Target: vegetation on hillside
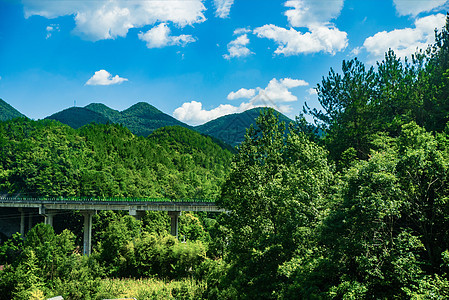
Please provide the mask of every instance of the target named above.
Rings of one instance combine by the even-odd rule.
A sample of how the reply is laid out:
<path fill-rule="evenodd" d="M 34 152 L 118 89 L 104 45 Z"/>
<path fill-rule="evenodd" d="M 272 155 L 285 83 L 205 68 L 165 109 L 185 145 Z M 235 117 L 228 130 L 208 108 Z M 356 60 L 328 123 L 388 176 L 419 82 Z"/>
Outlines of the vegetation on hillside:
<path fill-rule="evenodd" d="M 252 124 L 254 125 L 257 118 L 264 109 L 265 108 L 254 108 L 241 113 L 226 115 L 210 121 L 204 124 L 195 127 L 196 130 L 204 134 L 206 134 L 216 138 L 234 147 L 239 145 L 244 140 L 246 131 Z M 280 120 L 288 124 L 293 121 L 281 114 L 279 116 Z"/>
<path fill-rule="evenodd" d="M 0 98 L 0 121 L 4 121 L 20 117 L 24 117 L 25 116 L 15 109 L 10 105 Z"/>
<path fill-rule="evenodd" d="M 180 199 L 215 199 L 219 193 L 219 188 L 225 177 L 232 154 L 214 143 L 210 139 L 188 129 L 176 127 L 162 129 L 148 138 L 137 137 L 127 129 L 119 125 L 110 125 L 91 124 L 75 130 L 58 122 L 48 120 L 36 121 L 25 119 L 18 119 L 0 123 L 0 190 L 4 193 L 19 193 L 23 195 L 54 197 L 63 196 L 86 197 L 138 197 Z M 179 141 L 173 139 L 171 135 L 177 137 Z"/>
<path fill-rule="evenodd" d="M 191 128 L 188 125 L 164 113 L 147 103 L 143 102 L 139 102 L 125 110 L 120 112 L 112 109 L 102 104 L 96 103 L 90 104 L 83 108 L 70 108 L 52 115 L 46 118 L 59 121 L 70 126 L 75 129 L 93 122 L 102 124 L 111 123 L 123 125 L 136 135 L 146 137 L 152 133 L 156 129 L 167 126 L 173 126 L 177 125 L 182 127 Z"/>
<path fill-rule="evenodd" d="M 111 123 L 109 119 L 100 114 L 85 108 L 76 107 L 72 107 L 64 110 L 60 112 L 54 114 L 46 118 L 47 119 L 56 120 L 73 128 L 77 129 L 87 124 L 91 123 L 104 124 Z"/>

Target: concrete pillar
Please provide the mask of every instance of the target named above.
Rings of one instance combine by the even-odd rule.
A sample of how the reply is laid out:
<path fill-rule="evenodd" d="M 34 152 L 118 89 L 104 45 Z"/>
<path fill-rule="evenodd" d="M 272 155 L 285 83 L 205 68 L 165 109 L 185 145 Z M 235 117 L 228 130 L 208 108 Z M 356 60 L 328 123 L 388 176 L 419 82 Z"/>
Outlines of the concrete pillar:
<path fill-rule="evenodd" d="M 52 226 L 53 226 L 53 218 L 55 214 L 56 213 L 48 210 L 43 206 L 42 206 L 40 207 L 39 208 L 39 214 L 43 216 L 44 218 L 44 223 L 49 225 Z"/>
<path fill-rule="evenodd" d="M 25 214 L 23 210 L 23 208 L 19 208 L 19 211 L 21 215 L 20 222 L 20 233 L 23 238 L 25 234 Z"/>
<path fill-rule="evenodd" d="M 45 224 L 47 224 L 53 227 L 53 221 L 54 213 L 51 213 L 47 212 L 47 214 L 45 216 L 45 221 L 44 219 Z"/>
<path fill-rule="evenodd" d="M 89 255 L 91 254 L 91 250 L 92 244 L 91 246 L 92 240 L 92 217 L 95 213 L 95 211 L 84 211 L 80 213 L 84 216 L 84 227 L 83 248 L 83 254 L 85 255 Z"/>
<path fill-rule="evenodd" d="M 31 229 L 33 225 L 33 215 L 31 211 L 30 210 L 28 217 L 28 231 L 31 230 Z"/>
<path fill-rule="evenodd" d="M 145 215 L 145 211 L 138 211 L 134 209 L 129 209 L 129 215 L 134 217 L 135 219 L 140 220 L 141 220 L 141 218 Z"/>
<path fill-rule="evenodd" d="M 168 214 L 171 218 L 171 234 L 177 238 L 178 238 L 178 220 L 181 213 L 180 211 L 169 211 Z"/>

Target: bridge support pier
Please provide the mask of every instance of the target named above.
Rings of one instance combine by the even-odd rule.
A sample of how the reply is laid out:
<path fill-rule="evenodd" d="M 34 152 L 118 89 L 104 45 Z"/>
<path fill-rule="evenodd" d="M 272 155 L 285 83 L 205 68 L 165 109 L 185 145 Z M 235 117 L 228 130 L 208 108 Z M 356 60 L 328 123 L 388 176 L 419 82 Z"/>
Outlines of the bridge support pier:
<path fill-rule="evenodd" d="M 53 227 L 53 225 L 54 213 L 47 213 L 45 216 L 45 224 L 47 224 Z"/>
<path fill-rule="evenodd" d="M 131 208 L 129 211 L 129 215 L 134 217 L 135 219 L 140 220 L 141 220 L 141 218 L 145 215 L 145 211 L 142 211 L 134 209 Z"/>
<path fill-rule="evenodd" d="M 178 238 L 178 223 L 179 217 L 181 214 L 181 212 L 179 211 L 169 211 L 168 214 L 171 218 L 171 235 L 176 236 L 174 237 Z"/>
<path fill-rule="evenodd" d="M 28 219 L 28 231 L 31 230 L 31 229 L 33 225 L 33 213 L 31 212 L 29 212 Z"/>
<path fill-rule="evenodd" d="M 21 214 L 20 219 L 20 233 L 22 237 L 23 238 L 25 234 L 25 213 L 23 209 L 24 208 L 19 208 L 20 216 Z"/>
<path fill-rule="evenodd" d="M 39 207 L 39 214 L 43 216 L 44 216 L 44 223 L 49 225 L 52 226 L 53 226 L 53 218 L 55 214 L 55 212 L 53 211 L 47 210 L 44 206 L 40 206 L 42 207 Z"/>
<path fill-rule="evenodd" d="M 91 254 L 91 250 L 92 244 L 91 246 L 92 240 L 92 216 L 97 212 L 95 211 L 82 211 L 81 213 L 84 217 L 84 227 L 83 248 L 83 254 L 88 256 Z"/>

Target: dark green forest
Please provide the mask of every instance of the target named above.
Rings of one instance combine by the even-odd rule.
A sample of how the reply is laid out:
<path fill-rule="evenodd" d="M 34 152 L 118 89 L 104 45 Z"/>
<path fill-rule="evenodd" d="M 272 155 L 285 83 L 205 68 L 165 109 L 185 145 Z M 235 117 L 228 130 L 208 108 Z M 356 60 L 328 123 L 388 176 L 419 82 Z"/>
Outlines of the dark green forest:
<path fill-rule="evenodd" d="M 101 299 L 109 297 L 133 297 L 143 299 L 448 299 L 449 293 L 449 17 L 445 28 L 436 34 L 435 44 L 417 52 L 410 61 L 398 58 L 393 51 L 386 52 L 384 59 L 371 67 L 356 59 L 342 62 L 341 73 L 332 69 L 316 87 L 323 110 L 305 108 L 303 112 L 313 117 L 318 127 L 308 124 L 301 114 L 294 123 L 285 124 L 273 109 L 263 110 L 234 155 L 208 138 L 182 127 L 168 127 L 154 131 L 148 138 L 136 137 L 126 128 L 116 125 L 88 125 L 76 130 L 56 122 L 19 119 L 1 123 L 1 142 L 0 187 L 2 191 L 50 196 L 58 190 L 69 196 L 102 196 L 188 198 L 210 198 L 229 212 L 218 215 L 185 213 L 181 218 L 180 231 L 187 241 L 179 241 L 169 235 L 167 214 L 149 213 L 140 221 L 123 214 L 107 212 L 95 219 L 96 245 L 90 257 L 79 255 L 76 228 L 55 232 L 49 225 L 38 224 L 24 238 L 17 234 L 0 246 L 0 262 L 5 266 L 0 273 L 0 288 L 3 299 L 39 299 L 60 294 L 66 299 Z"/>
<path fill-rule="evenodd" d="M 162 112 L 153 106 L 145 102 L 139 102 L 125 110 L 119 111 L 110 108 L 103 104 L 97 103 L 92 103 L 84 107 L 72 107 L 56 113 L 46 118 L 47 119 L 56 120 L 69 126 L 76 129 L 93 122 L 103 124 L 113 123 L 122 125 L 129 129 L 133 134 L 146 137 L 151 134 L 154 130 L 168 126 L 180 126 L 191 129 L 192 127 Z"/>

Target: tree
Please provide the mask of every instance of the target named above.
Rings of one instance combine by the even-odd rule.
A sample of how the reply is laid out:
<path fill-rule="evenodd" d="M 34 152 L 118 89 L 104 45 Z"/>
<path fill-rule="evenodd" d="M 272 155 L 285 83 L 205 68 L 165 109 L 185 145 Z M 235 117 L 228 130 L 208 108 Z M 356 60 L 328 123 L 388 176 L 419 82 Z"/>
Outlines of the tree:
<path fill-rule="evenodd" d="M 216 202 L 230 212 L 225 216 L 225 225 L 230 231 L 228 248 L 229 252 L 227 259 L 232 264 L 227 276 L 229 291 L 236 290 L 240 298 L 274 298 L 282 285 L 284 278 L 278 271 L 279 266 L 291 259 L 294 254 L 307 250 L 309 241 L 315 227 L 321 219 L 324 212 L 323 194 L 333 177 L 326 159 L 326 151 L 312 142 L 302 133 L 291 133 L 285 136 L 285 125 L 280 122 L 272 109 L 262 111 L 256 122 L 256 127 L 250 127 L 234 160 L 231 173 L 223 187 L 221 198 Z"/>
<path fill-rule="evenodd" d="M 338 194 L 339 203 L 326 219 L 320 231 L 320 243 L 325 250 L 323 257 L 315 266 L 308 275 L 309 284 L 313 285 L 325 295 L 337 298 L 349 298 L 355 295 L 360 298 L 390 299 L 395 298 L 405 298 L 420 292 L 423 286 L 431 286 L 437 295 L 447 295 L 443 288 L 447 286 L 447 270 L 444 265 L 446 251 L 449 247 L 447 229 L 449 225 L 449 205 L 447 200 L 449 176 L 448 142 L 446 134 L 433 135 L 414 123 L 403 125 L 400 137 L 390 138 L 380 133 L 373 143 L 376 147 L 368 160 L 358 162 L 345 172 Z"/>

